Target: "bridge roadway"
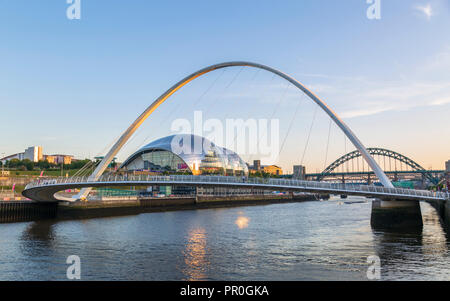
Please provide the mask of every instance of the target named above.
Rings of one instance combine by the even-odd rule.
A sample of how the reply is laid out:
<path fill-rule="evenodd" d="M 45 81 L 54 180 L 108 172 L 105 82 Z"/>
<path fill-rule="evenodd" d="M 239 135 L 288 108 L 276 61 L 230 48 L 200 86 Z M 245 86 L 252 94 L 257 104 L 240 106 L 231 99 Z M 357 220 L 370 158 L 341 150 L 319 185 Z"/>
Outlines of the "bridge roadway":
<path fill-rule="evenodd" d="M 23 195 L 28 198 L 39 202 L 76 201 L 72 199 L 56 194 L 58 192 L 69 189 L 92 187 L 135 186 L 176 186 L 219 187 L 242 188 L 251 188 L 267 190 L 335 194 L 341 194 L 363 196 L 383 199 L 386 200 L 419 200 L 423 201 L 436 200 L 445 200 L 450 198 L 449 193 L 433 192 L 423 190 L 419 190 L 362 185 L 356 185 L 287 179 L 261 178 L 246 178 L 226 176 L 200 176 L 186 175 L 152 176 L 139 175 L 135 176 L 109 175 L 103 175 L 97 181 L 90 180 L 86 177 L 47 179 L 39 179 L 27 185 L 23 191 Z"/>

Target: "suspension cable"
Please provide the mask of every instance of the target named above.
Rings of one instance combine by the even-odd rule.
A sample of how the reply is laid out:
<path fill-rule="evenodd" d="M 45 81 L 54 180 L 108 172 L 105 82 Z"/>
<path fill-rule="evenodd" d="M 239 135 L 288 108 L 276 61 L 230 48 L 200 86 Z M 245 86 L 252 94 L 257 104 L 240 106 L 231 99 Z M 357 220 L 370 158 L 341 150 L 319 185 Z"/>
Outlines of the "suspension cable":
<path fill-rule="evenodd" d="M 276 104 L 274 109 L 271 114 L 268 120 L 272 120 L 285 97 L 290 86 L 290 83 L 287 83 L 285 88 L 281 96 Z M 264 131 L 263 135 L 261 137 L 258 137 L 257 146 L 258 151 L 259 149 L 260 141 L 264 138 L 267 131 Z M 270 83 L 273 81 L 276 76 L 277 75 L 273 75 L 271 79 Z M 251 154 L 249 159 L 250 161 L 254 158 Z M 258 135 L 259 136 L 259 132 Z"/>
<path fill-rule="evenodd" d="M 222 93 L 218 95 L 215 99 L 206 109 L 204 113 L 205 116 L 214 106 L 218 101 L 217 101 L 221 95 L 222 95 L 228 90 L 238 77 L 241 73 L 244 68 L 244 66 L 243 65 L 224 89 L 223 89 Z"/>
<path fill-rule="evenodd" d="M 195 106 L 199 104 L 202 99 L 212 88 L 216 83 L 222 76 L 225 73 L 226 69 L 222 69 L 224 70 L 218 74 L 218 75 L 205 91 L 196 101 L 194 105 Z M 164 125 L 165 126 L 167 122 L 169 122 L 171 116 L 182 108 L 182 106 L 176 106 L 169 112 L 163 120 L 161 125 L 160 126 Z M 142 127 L 141 126 L 138 130 L 138 132 L 134 134 L 126 144 L 128 145 L 142 132 L 144 128 Z M 144 145 L 147 140 L 153 135 L 152 131 L 150 134 L 145 137 L 141 144 L 142 145 Z M 240 70 L 242 71 L 243 66 Z"/>
<path fill-rule="evenodd" d="M 295 111 L 288 128 L 287 132 L 280 149 L 278 156 L 280 156 L 282 150 L 290 132 L 292 128 L 293 122 L 295 121 L 298 111 L 303 100 L 303 97 L 298 103 Z"/>
<path fill-rule="evenodd" d="M 250 82 L 251 85 L 255 80 L 259 73 L 260 73 L 261 69 L 258 69 L 253 76 Z M 233 144 L 229 147 L 234 147 L 236 143 L 237 138 L 238 136 L 236 131 L 236 136 L 234 132 L 233 132 L 234 139 L 233 140 Z M 245 127 L 243 127 L 244 134 L 243 132 L 244 136 L 245 134 Z M 276 75 L 274 73 L 274 77 L 273 75 L 272 80 L 274 79 Z"/>
<path fill-rule="evenodd" d="M 89 159 L 89 161 L 70 177 L 72 178 L 78 176 L 85 172 L 88 168 L 91 168 L 92 164 L 94 164 L 93 160 Z M 95 157 L 103 155 L 104 152 L 108 149 L 112 147 L 112 146 L 115 142 L 115 140 L 113 140 L 99 152 L 95 155 L 93 156 Z"/>
<path fill-rule="evenodd" d="M 307 139 L 303 153 L 301 161 L 301 165 L 303 165 L 304 159 L 309 142 L 310 138 L 310 137 L 314 123 L 316 116 L 318 108 L 316 105 L 313 117 L 309 131 L 307 138 Z"/>
<path fill-rule="evenodd" d="M 327 140 L 325 156 L 324 169 L 325 170 L 327 166 L 328 155 L 329 145 L 331 130 L 332 123 L 332 119 L 330 118 L 329 126 L 328 131 L 328 136 Z"/>
<path fill-rule="evenodd" d="M 226 69 L 223 69 L 223 70 L 216 78 L 212 83 L 204 92 L 197 100 L 194 104 L 194 107 L 197 106 L 204 97 L 213 87 L 222 76 L 225 72 Z M 179 106 L 180 108 L 183 106 Z M 169 115 L 168 117 L 170 117 Z"/>
<path fill-rule="evenodd" d="M 218 81 L 223 75 L 227 69 L 223 69 L 218 75 L 215 79 L 208 87 L 198 98 L 195 102 L 193 106 L 194 107 L 196 107 L 211 89 L 215 86 Z M 165 117 L 160 125 L 162 127 L 166 126 L 167 123 L 175 112 L 179 111 L 182 107 L 183 106 L 177 106 L 177 107 L 171 110 Z M 142 143 L 143 146 L 153 134 L 153 132 L 148 135 L 145 138 Z"/>

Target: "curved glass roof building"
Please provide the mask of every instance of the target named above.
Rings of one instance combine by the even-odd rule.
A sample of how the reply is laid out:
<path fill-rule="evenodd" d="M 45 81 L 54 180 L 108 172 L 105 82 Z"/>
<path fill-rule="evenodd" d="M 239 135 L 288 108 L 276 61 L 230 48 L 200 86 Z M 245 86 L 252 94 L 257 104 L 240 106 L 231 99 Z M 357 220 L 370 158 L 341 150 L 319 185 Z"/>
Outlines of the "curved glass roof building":
<path fill-rule="evenodd" d="M 218 146 L 206 138 L 195 135 L 187 134 L 179 134 L 161 138 L 146 145 L 133 154 L 122 164 L 121 168 L 131 171 L 163 172 L 176 173 L 184 172 L 196 175 L 204 174 L 229 175 L 248 175 L 248 168 L 246 163 L 234 152 L 222 147 Z"/>

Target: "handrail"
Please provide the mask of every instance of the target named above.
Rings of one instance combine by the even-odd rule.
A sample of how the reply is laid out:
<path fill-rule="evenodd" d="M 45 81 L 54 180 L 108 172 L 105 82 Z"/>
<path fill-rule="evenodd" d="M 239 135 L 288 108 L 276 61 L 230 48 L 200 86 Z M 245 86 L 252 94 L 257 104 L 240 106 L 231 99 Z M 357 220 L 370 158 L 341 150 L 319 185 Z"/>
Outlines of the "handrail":
<path fill-rule="evenodd" d="M 161 176 L 125 175 L 103 175 L 97 181 L 84 177 L 61 178 L 49 179 L 44 180 L 38 179 L 26 185 L 25 189 L 29 189 L 37 187 L 66 184 L 73 184 L 103 182 L 138 182 L 159 183 L 163 182 L 178 183 L 194 183 L 200 185 L 204 183 L 230 184 L 268 186 L 275 188 L 296 188 L 318 190 L 333 191 L 337 193 L 354 192 L 362 194 L 371 195 L 412 196 L 431 199 L 450 199 L 450 194 L 447 192 L 432 192 L 424 190 L 419 190 L 399 188 L 391 188 L 378 186 L 356 185 L 351 185 L 339 183 L 331 183 L 310 181 L 286 179 L 265 178 L 244 178 L 229 176 L 210 176 L 200 175 L 202 176 L 178 175 Z"/>

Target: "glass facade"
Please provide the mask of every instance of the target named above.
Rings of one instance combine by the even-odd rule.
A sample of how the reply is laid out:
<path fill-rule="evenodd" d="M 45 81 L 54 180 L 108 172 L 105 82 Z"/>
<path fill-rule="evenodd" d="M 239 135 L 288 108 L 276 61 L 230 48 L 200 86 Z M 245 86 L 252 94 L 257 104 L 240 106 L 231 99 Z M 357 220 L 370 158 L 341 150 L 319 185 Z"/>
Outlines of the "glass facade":
<path fill-rule="evenodd" d="M 142 160 L 144 164 L 142 169 L 157 172 L 162 172 L 166 171 L 171 172 L 178 172 L 189 171 L 189 167 L 185 164 L 183 160 L 169 151 L 155 150 L 142 154 Z"/>
<path fill-rule="evenodd" d="M 175 135 L 159 139 L 145 146 L 132 155 L 120 167 L 130 171 L 140 171 L 178 173 L 190 173 L 196 175 L 203 174 L 232 175 L 239 176 L 248 174 L 247 164 L 235 153 L 229 150 L 217 146 L 206 138 L 193 135 Z"/>

